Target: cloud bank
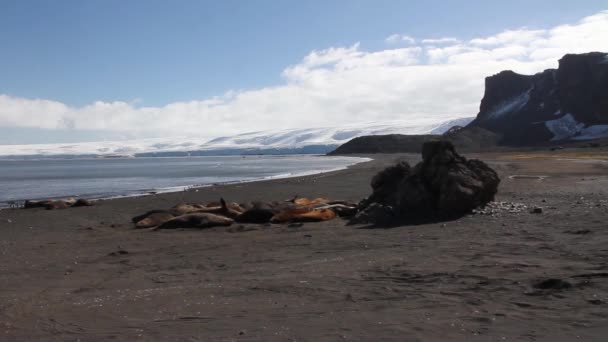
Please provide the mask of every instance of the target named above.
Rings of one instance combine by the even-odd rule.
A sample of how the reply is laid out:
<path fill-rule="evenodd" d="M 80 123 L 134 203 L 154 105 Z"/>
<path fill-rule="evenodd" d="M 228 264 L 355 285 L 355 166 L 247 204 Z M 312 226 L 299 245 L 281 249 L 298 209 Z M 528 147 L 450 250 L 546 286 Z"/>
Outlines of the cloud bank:
<path fill-rule="evenodd" d="M 349 123 L 406 120 L 442 121 L 453 118 L 476 115 L 483 92 L 484 78 L 505 69 L 530 74 L 557 67 L 557 60 L 567 53 L 580 53 L 592 51 L 608 51 L 608 11 L 603 11 L 574 23 L 545 29 L 516 29 L 465 41 L 453 37 L 416 39 L 402 35 L 393 35 L 386 39 L 387 43 L 405 45 L 378 51 L 366 51 L 358 43 L 348 47 L 334 47 L 309 53 L 302 61 L 285 69 L 282 74 L 284 81 L 281 85 L 252 90 L 232 92 L 208 99 L 171 103 L 161 107 L 142 107 L 126 102 L 97 102 L 81 107 L 74 107 L 49 99 L 30 99 L 0 94 L 0 127 L 18 127 L 48 129 L 91 130 L 127 133 L 131 136 L 153 136 L 186 135 L 210 138 L 253 131 L 302 127 L 328 127 Z"/>

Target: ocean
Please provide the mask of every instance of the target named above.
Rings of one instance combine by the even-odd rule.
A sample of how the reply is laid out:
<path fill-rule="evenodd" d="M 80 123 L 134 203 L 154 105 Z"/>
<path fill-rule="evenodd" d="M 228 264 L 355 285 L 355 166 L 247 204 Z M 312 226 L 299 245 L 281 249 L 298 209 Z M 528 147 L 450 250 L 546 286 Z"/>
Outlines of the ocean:
<path fill-rule="evenodd" d="M 185 190 L 190 187 L 239 182 L 304 175 L 340 169 L 367 160 L 363 158 L 308 155 L 291 155 L 289 156 L 223 156 L 151 158 L 110 158 L 76 159 L 4 160 L 0 160 L 0 207 L 7 207 L 13 201 L 75 197 L 91 199 L 141 195 Z"/>

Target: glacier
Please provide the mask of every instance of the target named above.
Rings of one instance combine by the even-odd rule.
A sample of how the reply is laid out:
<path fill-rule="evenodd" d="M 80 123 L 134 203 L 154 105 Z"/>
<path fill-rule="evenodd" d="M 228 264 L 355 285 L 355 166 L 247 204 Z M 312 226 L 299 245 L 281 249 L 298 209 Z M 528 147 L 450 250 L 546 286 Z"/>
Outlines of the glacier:
<path fill-rule="evenodd" d="M 162 156 L 264 154 L 322 154 L 332 151 L 338 146 L 356 137 L 370 135 L 401 134 L 441 134 L 455 126 L 465 126 L 475 118 L 469 117 L 439 122 L 421 122 L 395 121 L 378 123 L 352 124 L 335 127 L 308 128 L 244 133 L 232 136 L 218 137 L 210 140 L 193 137 L 171 137 L 134 140 L 49 144 L 0 145 L 0 156 L 5 157 L 139 157 Z"/>

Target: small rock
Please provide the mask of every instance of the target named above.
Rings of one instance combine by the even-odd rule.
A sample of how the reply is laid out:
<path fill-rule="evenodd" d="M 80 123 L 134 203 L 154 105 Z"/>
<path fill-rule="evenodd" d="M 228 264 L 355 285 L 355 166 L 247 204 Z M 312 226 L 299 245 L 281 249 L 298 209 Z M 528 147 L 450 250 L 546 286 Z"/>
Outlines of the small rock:
<path fill-rule="evenodd" d="M 303 226 L 303 223 L 299 222 L 293 222 L 295 223 L 291 223 L 286 227 L 293 228 L 299 228 Z"/>
<path fill-rule="evenodd" d="M 543 212 L 543 211 L 542 207 L 536 207 L 532 209 L 531 213 L 536 214 L 542 214 Z"/>
<path fill-rule="evenodd" d="M 591 230 L 587 229 L 584 229 L 580 230 L 568 230 L 563 233 L 571 234 L 580 235 L 585 235 L 591 233 Z"/>
<path fill-rule="evenodd" d="M 129 254 L 129 252 L 125 250 L 121 250 L 123 249 L 119 250 L 114 252 L 112 252 L 107 255 L 112 256 L 116 256 Z"/>
<path fill-rule="evenodd" d="M 535 288 L 545 290 L 558 290 L 567 289 L 572 287 L 572 284 L 568 282 L 561 279 L 555 278 L 551 278 L 535 283 L 534 286 Z"/>

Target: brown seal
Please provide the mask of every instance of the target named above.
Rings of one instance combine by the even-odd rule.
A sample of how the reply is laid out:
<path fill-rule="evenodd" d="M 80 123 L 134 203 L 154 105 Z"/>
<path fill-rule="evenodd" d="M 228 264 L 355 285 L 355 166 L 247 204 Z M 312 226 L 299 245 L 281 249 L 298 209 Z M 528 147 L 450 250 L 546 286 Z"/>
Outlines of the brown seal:
<path fill-rule="evenodd" d="M 144 228 L 149 228 L 158 226 L 174 218 L 176 216 L 169 211 L 165 210 L 153 210 L 141 215 L 137 216 L 132 219 L 132 222 L 135 223 L 135 228 L 141 229 Z"/>
<path fill-rule="evenodd" d="M 329 209 L 312 209 L 305 207 L 301 208 L 288 209 L 279 213 L 272 217 L 271 222 L 274 223 L 299 222 L 317 222 L 331 220 L 335 218 L 336 214 L 333 210 Z"/>

